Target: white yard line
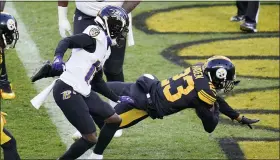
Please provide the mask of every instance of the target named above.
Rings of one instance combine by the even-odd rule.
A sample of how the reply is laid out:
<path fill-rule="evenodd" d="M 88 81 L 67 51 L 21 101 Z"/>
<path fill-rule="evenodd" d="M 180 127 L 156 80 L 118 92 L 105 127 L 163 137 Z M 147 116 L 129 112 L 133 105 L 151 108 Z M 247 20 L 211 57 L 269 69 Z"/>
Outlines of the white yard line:
<path fill-rule="evenodd" d="M 21 20 L 15 9 L 12 2 L 7 2 L 5 8 L 6 11 L 12 15 L 17 19 L 18 28 L 20 37 L 18 42 L 16 46 L 16 50 L 19 58 L 24 66 L 27 73 L 28 77 L 31 77 L 34 72 L 37 68 L 41 66 L 44 61 L 41 57 L 39 51 L 39 50 L 29 34 L 24 24 Z M 69 147 L 73 142 L 71 138 L 72 133 L 76 131 L 74 127 L 69 123 L 61 111 L 56 105 L 53 99 L 52 95 L 50 95 L 47 100 L 44 104 L 44 106 L 47 110 L 50 117 L 53 123 L 57 128 L 59 134 L 63 142 Z M 34 85 L 38 93 L 40 92 L 46 87 L 54 80 L 52 79 L 45 79 L 38 82 L 37 81 Z M 84 159 L 88 157 L 89 153 L 89 150 L 87 153 L 80 157 L 80 158 Z M 36 112 L 36 110 L 34 107 L 34 112 Z M 47 129 L 46 131 L 42 131 L 44 132 L 48 132 Z"/>

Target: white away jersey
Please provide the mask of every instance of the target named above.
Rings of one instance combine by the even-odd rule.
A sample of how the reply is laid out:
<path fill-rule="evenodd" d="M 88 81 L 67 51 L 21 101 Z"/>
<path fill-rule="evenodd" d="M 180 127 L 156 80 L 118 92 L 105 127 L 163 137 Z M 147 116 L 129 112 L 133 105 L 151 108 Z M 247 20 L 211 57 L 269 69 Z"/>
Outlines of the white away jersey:
<path fill-rule="evenodd" d="M 87 0 L 89 1 L 81 0 L 76 0 L 76 8 L 78 9 L 85 14 L 90 16 L 94 16 L 95 17 L 99 11 L 100 10 L 104 7 L 108 5 L 116 6 L 121 7 L 123 3 L 123 1 L 117 0 L 112 0 L 108 1 L 104 0 Z"/>
<path fill-rule="evenodd" d="M 93 25 L 91 25 L 85 29 L 83 33 L 90 35 L 91 37 L 96 39 L 96 49 L 94 53 L 87 52 L 86 50 L 79 48 L 74 48 L 72 51 L 71 57 L 69 59 L 66 63 L 66 69 L 60 77 L 60 79 L 70 86 L 72 86 L 75 91 L 83 95 L 83 96 L 87 96 L 89 95 L 91 90 L 91 86 L 90 83 L 93 77 L 95 72 L 94 68 L 95 68 L 94 64 L 98 61 L 100 61 L 102 66 L 103 66 L 106 60 L 110 56 L 111 52 L 110 48 L 107 43 L 107 38 L 104 31 L 97 26 Z"/>

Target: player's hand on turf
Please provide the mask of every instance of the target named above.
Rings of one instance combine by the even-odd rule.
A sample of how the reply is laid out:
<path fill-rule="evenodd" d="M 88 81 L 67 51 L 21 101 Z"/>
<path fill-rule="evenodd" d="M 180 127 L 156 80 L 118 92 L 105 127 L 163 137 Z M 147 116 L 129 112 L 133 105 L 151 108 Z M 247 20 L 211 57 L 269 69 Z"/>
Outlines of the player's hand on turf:
<path fill-rule="evenodd" d="M 60 56 L 55 56 L 54 59 L 52 66 L 52 69 L 59 71 L 62 71 L 65 64 L 63 61 L 63 58 Z"/>
<path fill-rule="evenodd" d="M 134 101 L 131 97 L 127 96 L 120 96 L 119 99 L 118 103 L 128 103 L 133 104 L 134 102 Z"/>
<path fill-rule="evenodd" d="M 66 32 L 67 33 L 68 31 L 69 36 L 73 34 L 72 33 L 70 22 L 69 23 L 68 19 L 62 19 L 60 20 L 59 21 L 59 31 L 62 38 L 68 37 L 67 36 Z"/>
<path fill-rule="evenodd" d="M 240 121 L 239 119 L 239 123 L 244 125 L 244 124 L 248 125 L 249 128 L 252 129 L 251 123 L 252 124 L 256 123 L 260 121 L 259 119 L 250 119 L 244 116 L 243 115 Z"/>

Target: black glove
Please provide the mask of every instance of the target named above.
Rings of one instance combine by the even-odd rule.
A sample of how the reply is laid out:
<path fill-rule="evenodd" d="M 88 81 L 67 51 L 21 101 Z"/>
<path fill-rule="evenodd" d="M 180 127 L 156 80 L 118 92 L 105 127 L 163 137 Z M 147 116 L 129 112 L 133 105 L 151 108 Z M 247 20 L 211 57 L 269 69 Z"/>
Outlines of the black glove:
<path fill-rule="evenodd" d="M 252 124 L 256 123 L 260 121 L 259 119 L 250 119 L 244 116 L 243 115 L 240 121 L 239 119 L 239 123 L 243 125 L 245 124 L 248 125 L 249 128 L 252 129 L 251 123 Z"/>
<path fill-rule="evenodd" d="M 237 86 L 240 82 L 240 80 L 236 80 L 235 82 L 234 80 L 234 86 Z"/>
<path fill-rule="evenodd" d="M 45 78 L 59 76 L 61 75 L 63 71 L 59 71 L 55 70 L 52 69 L 52 63 L 51 65 L 50 61 L 46 61 L 40 69 L 36 71 L 32 77 L 31 76 L 31 81 L 34 82 L 43 78 Z"/>

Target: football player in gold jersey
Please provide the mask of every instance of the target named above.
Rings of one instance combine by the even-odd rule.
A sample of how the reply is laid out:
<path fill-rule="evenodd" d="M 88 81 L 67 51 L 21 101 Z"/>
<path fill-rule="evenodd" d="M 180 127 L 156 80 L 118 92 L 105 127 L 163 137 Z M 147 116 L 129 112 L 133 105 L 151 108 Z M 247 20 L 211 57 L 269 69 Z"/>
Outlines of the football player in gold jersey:
<path fill-rule="evenodd" d="M 4 99 L 13 99 L 15 98 L 15 94 L 12 90 L 10 82 L 8 80 L 7 70 L 6 68 L 5 55 L 4 53 L 5 49 L 10 48 L 14 48 L 19 36 L 17 28 L 17 23 L 15 19 L 12 15 L 9 14 L 4 12 L 0 12 L 0 83 L 2 86 L 2 88 L 0 90 L 0 96 Z"/>

